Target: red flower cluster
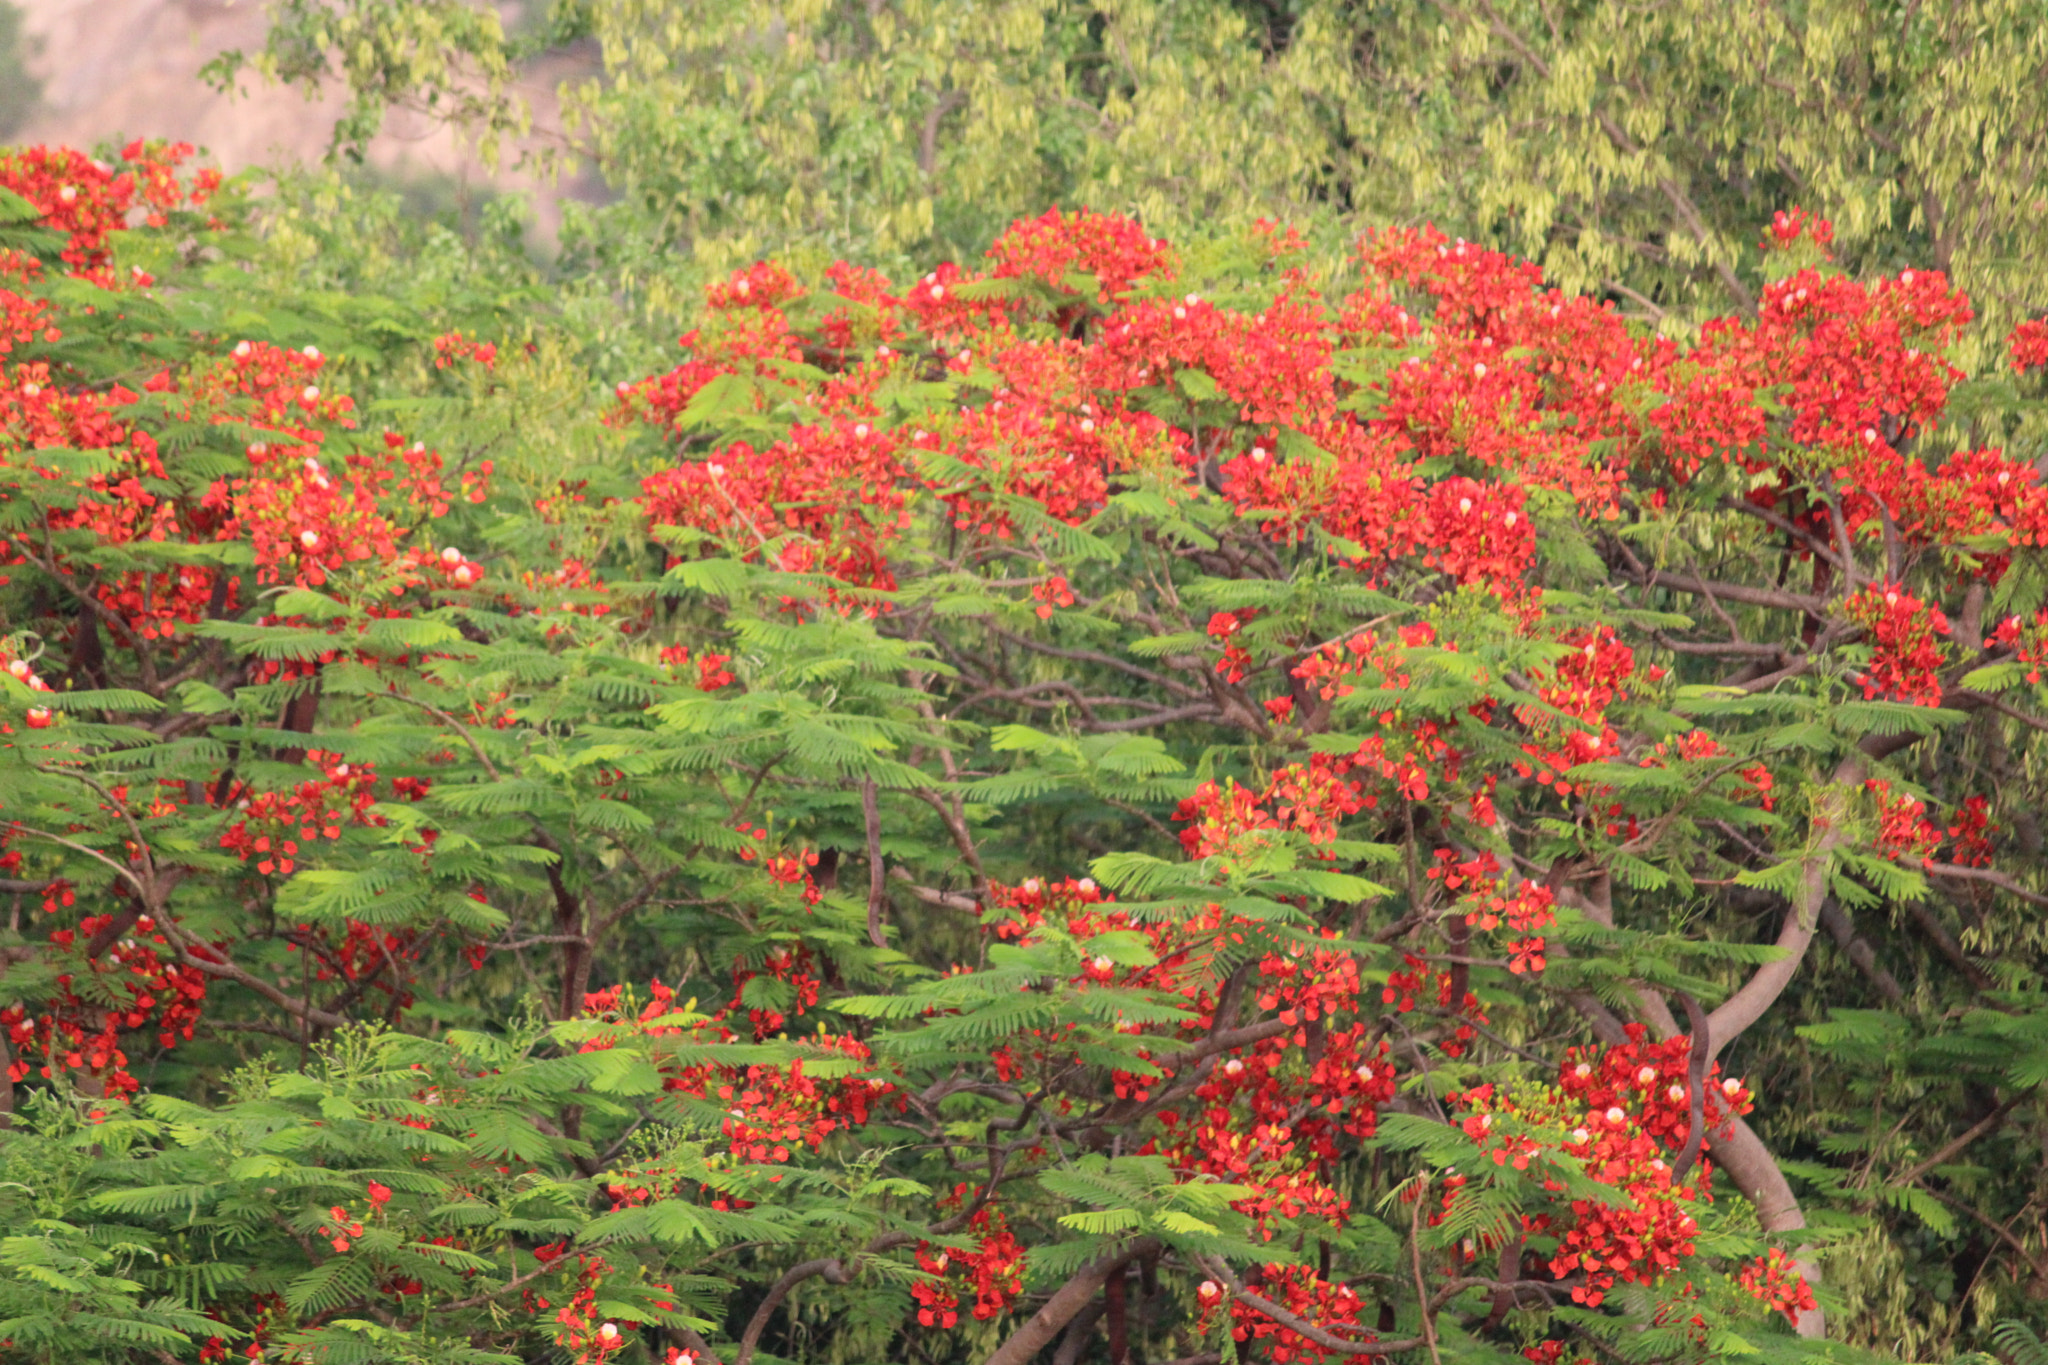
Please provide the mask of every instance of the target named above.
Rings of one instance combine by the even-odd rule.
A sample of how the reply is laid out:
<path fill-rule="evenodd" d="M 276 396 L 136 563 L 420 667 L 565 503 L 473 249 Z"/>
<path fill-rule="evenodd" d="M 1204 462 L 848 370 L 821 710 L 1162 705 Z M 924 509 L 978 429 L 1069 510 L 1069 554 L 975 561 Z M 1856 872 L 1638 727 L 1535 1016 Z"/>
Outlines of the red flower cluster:
<path fill-rule="evenodd" d="M 105 243 L 109 234 L 129 228 L 131 214 L 138 213 L 149 226 L 163 227 L 175 211 L 201 209 L 223 183 L 220 171 L 201 169 L 184 182 L 179 175 L 180 166 L 195 153 L 191 144 L 136 141 L 123 147 L 119 164 L 110 165 L 69 148 L 31 147 L 0 156 L 0 186 L 19 195 L 38 208 L 41 225 L 69 237 L 60 258 L 73 268 L 73 274 L 110 288 L 118 286 L 106 269 L 112 256 Z"/>
<path fill-rule="evenodd" d="M 0 1011 L 0 1021 L 13 1055 L 8 1077 L 18 1083 L 35 1070 L 49 1078 L 57 1067 L 92 1076 L 111 1097 L 133 1094 L 140 1084 L 127 1069 L 129 1058 L 120 1044 L 120 1035 L 154 1025 L 159 1043 L 166 1049 L 192 1037 L 207 991 L 205 971 L 186 962 L 151 916 L 134 917 L 129 933 L 92 952 L 104 934 L 121 932 L 115 914 L 85 915 L 75 929 L 52 930 L 48 940 L 66 967 L 55 979 L 55 995 L 36 1013 L 17 1003 Z M 188 951 L 196 955 L 209 951 L 200 945 Z M 30 1059 L 45 1058 L 39 1067 Z"/>
<path fill-rule="evenodd" d="M 433 343 L 436 354 L 435 367 L 444 370 L 461 360 L 473 360 L 488 370 L 494 369 L 498 351 L 495 344 L 468 338 L 459 330 L 435 338 Z"/>
<path fill-rule="evenodd" d="M 1737 1279 L 1741 1286 L 1760 1301 L 1784 1313 L 1788 1319 L 1796 1323 L 1801 1313 L 1815 1311 L 1817 1305 L 1812 1289 L 1784 1251 L 1774 1247 L 1741 1271 Z"/>
<path fill-rule="evenodd" d="M 1876 850 L 1882 855 L 1898 860 L 1928 861 L 1942 841 L 1942 829 L 1925 818 L 1925 803 L 1904 794 L 1893 795 L 1888 780 L 1872 777 L 1863 784 L 1872 793 L 1878 814 L 1878 829 L 1875 841 Z"/>
<path fill-rule="evenodd" d="M 1801 208 L 1777 211 L 1760 245 L 1767 251 L 1788 249 L 1803 239 L 1809 240 L 1825 254 L 1834 239 L 1834 229 L 1831 221 L 1816 216 Z"/>
<path fill-rule="evenodd" d="M 2022 372 L 2048 365 L 2048 319 L 2031 319 L 2016 325 L 2008 339 L 2010 360 L 2014 370 Z"/>
<path fill-rule="evenodd" d="M 1949 632 L 1949 623 L 1940 609 L 1929 607 L 1897 585 L 1867 587 L 1844 602 L 1845 615 L 1866 629 L 1872 645 L 1871 668 L 1861 682 L 1867 699 L 1884 695 L 1926 706 L 1939 706 L 1943 688 L 1938 674 L 1945 661 L 1936 638 Z"/>
<path fill-rule="evenodd" d="M 604 1275 L 612 1268 L 603 1258 L 595 1255 L 579 1255 L 579 1269 L 575 1288 L 569 1300 L 554 1314 L 559 1330 L 557 1340 L 578 1365 L 601 1365 L 630 1344 L 640 1324 L 631 1322 L 621 1323 L 602 1319 L 597 1311 L 597 1301 Z"/>
<path fill-rule="evenodd" d="M 1365 1303 L 1349 1285 L 1325 1282 L 1306 1267 L 1272 1264 L 1263 1267 L 1255 1290 L 1292 1314 L 1342 1338 L 1360 1344 L 1378 1339 L 1372 1331 L 1357 1327 Z M 1331 1359 L 1350 1359 L 1305 1337 L 1240 1300 L 1232 1300 L 1232 1336 L 1240 1343 L 1262 1342 L 1261 1355 L 1279 1365 L 1301 1362 L 1311 1365 Z"/>
<path fill-rule="evenodd" d="M 769 949 L 758 969 L 735 962 L 732 970 L 734 994 L 727 1007 L 728 1014 L 745 1009 L 756 1041 L 781 1032 L 790 1014 L 803 1014 L 818 1002 L 820 981 L 813 971 L 814 961 L 810 949 L 801 942 L 792 946 Z M 749 983 L 758 979 L 785 983 L 794 999 L 787 1009 L 749 1004 Z M 769 869 L 772 879 L 788 881 L 793 879 Z"/>
<path fill-rule="evenodd" d="M 291 875 L 302 843 L 309 845 L 320 839 L 339 840 L 344 826 L 376 827 L 388 823 L 373 810 L 377 777 L 373 765 L 348 763 L 335 754 L 313 751 L 306 758 L 323 775 L 303 781 L 289 791 L 254 791 L 241 787 L 229 795 L 240 818 L 221 835 L 219 844 L 265 875 Z"/>
<path fill-rule="evenodd" d="M 897 1092 L 893 1083 L 856 1074 L 825 1082 L 806 1074 L 802 1057 L 784 1064 L 764 1063 L 742 1066 L 719 1063 L 671 1064 L 663 1069 L 666 1091 L 703 1100 L 722 1111 L 718 1124 L 732 1154 L 745 1163 L 786 1163 L 796 1146 L 816 1151 L 832 1133 L 865 1126 L 876 1103 Z M 732 1005 L 687 1027 L 659 1021 L 678 1012 L 673 990 L 656 981 L 650 984 L 648 1001 L 632 1019 L 619 1019 L 625 988 L 616 986 L 585 996 L 585 1014 L 618 1022 L 622 1028 L 657 1038 L 692 1038 L 706 1042 L 730 1042 L 729 1011 L 742 1005 L 737 994 Z M 858 1063 L 867 1063 L 872 1053 L 858 1038 L 819 1033 L 806 1042 Z M 643 1202 L 664 1177 L 650 1171 L 633 1181 L 616 1182 L 609 1188 L 615 1202 Z M 799 977 L 808 959 L 785 951 L 781 970 Z M 615 1035 L 584 1042 L 581 1051 L 598 1051 L 615 1046 Z M 760 1037 L 768 1016 L 752 1021 Z"/>
<path fill-rule="evenodd" d="M 917 1320 L 926 1328 L 951 1328 L 957 1324 L 962 1293 L 971 1292 L 974 1301 L 971 1313 L 976 1320 L 986 1321 L 1006 1312 L 1022 1292 L 1023 1247 L 1009 1230 L 1007 1219 L 992 1203 L 975 1210 L 964 1231 L 976 1239 L 972 1251 L 936 1247 L 921 1242 L 916 1251 L 917 1266 L 928 1277 L 912 1283 L 912 1296 L 918 1305 Z M 941 1206 L 961 1206 L 972 1196 L 974 1186 L 961 1183 Z"/>
<path fill-rule="evenodd" d="M 1549 1211 L 1524 1213 L 1523 1231 L 1554 1237 L 1551 1273 L 1572 1279 L 1573 1300 L 1597 1307 L 1617 1280 L 1653 1284 L 1673 1273 L 1694 1251 L 1698 1222 L 1687 1206 L 1709 1200 L 1710 1167 L 1704 1160 L 1681 1179 L 1671 1159 L 1691 1137 L 1690 1039 L 1680 1036 L 1658 1044 L 1645 1044 L 1641 1025 L 1632 1025 L 1629 1044 L 1568 1053 L 1556 1089 L 1498 1091 L 1489 1084 L 1454 1098 L 1468 1111 L 1463 1130 L 1501 1165 L 1554 1171 L 1561 1157 L 1577 1162 L 1587 1176 L 1617 1192 L 1614 1199 L 1563 1198 L 1568 1186 L 1555 1174 L 1546 1173 L 1542 1184 L 1559 1199 Z M 1705 1144 L 1750 1106 L 1748 1091 L 1736 1080 L 1715 1080 L 1712 1068 L 1701 1104 Z M 1449 1212 L 1468 1181 L 1463 1174 L 1448 1177 L 1439 1220 Z"/>
<path fill-rule="evenodd" d="M 348 1253 L 351 1248 L 352 1239 L 360 1239 L 365 1233 L 364 1223 L 355 1219 L 346 1207 L 337 1205 L 330 1208 L 330 1222 L 321 1228 L 321 1235 L 330 1241 L 336 1254 Z"/>

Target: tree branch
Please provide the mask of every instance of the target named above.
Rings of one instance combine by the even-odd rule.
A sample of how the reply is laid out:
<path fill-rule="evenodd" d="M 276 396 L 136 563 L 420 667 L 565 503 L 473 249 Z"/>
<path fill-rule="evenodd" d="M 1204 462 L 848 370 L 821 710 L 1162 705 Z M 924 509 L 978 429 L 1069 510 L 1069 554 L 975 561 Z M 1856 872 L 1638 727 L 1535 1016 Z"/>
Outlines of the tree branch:
<path fill-rule="evenodd" d="M 749 1365 L 757 1344 L 774 1311 L 797 1285 L 812 1277 L 821 1276 L 830 1283 L 840 1285 L 850 1283 L 852 1276 L 836 1256 L 805 1261 L 792 1267 L 777 1280 L 751 1318 L 740 1340 L 733 1359 L 733 1365 Z"/>
<path fill-rule="evenodd" d="M 870 777 L 862 782 L 861 798 L 870 881 L 867 911 L 867 931 L 870 942 L 877 948 L 887 947 L 882 925 L 883 912 L 887 904 L 886 871 L 881 852 L 877 789 L 875 782 Z"/>
<path fill-rule="evenodd" d="M 2032 1091 L 2028 1090 L 2015 1095 L 1996 1107 L 1983 1119 L 1939 1150 L 1896 1179 L 1887 1183 L 1900 1188 L 1913 1186 L 1932 1170 L 1948 1163 L 1974 1142 L 2001 1127 L 2010 1111 Z"/>
<path fill-rule="evenodd" d="M 1217 1258 L 1202 1258 L 1200 1262 L 1228 1286 L 1233 1296 L 1259 1312 L 1327 1350 L 1350 1356 L 1383 1355 L 1411 1349 L 1426 1344 L 1429 1338 L 1417 1337 L 1402 1340 L 1357 1342 L 1338 1337 L 1248 1289 L 1223 1261 Z M 992 1358 L 988 1365 L 998 1365 Z M 1427 1313 L 1427 1303 L 1421 1307 Z"/>
<path fill-rule="evenodd" d="M 1864 774 L 1863 756 L 1859 752 L 1842 760 L 1817 798 L 1812 824 L 1817 832 L 1805 856 L 1800 888 L 1792 895 L 1777 943 L 1783 955 L 1763 965 L 1734 993 L 1706 1018 L 1713 1046 L 1710 1058 L 1753 1024 L 1774 1004 L 1797 972 L 1819 924 L 1820 907 L 1825 896 L 1833 850 L 1845 840 L 1847 824 L 1847 790 L 1860 784 Z"/>
<path fill-rule="evenodd" d="M 1112 1273 L 1119 1270 L 1133 1258 L 1161 1249 L 1161 1244 L 1151 1238 L 1142 1238 L 1085 1266 L 1061 1287 L 985 1361 L 983 1365 L 1028 1365 L 1078 1313 L 1086 1309 Z"/>

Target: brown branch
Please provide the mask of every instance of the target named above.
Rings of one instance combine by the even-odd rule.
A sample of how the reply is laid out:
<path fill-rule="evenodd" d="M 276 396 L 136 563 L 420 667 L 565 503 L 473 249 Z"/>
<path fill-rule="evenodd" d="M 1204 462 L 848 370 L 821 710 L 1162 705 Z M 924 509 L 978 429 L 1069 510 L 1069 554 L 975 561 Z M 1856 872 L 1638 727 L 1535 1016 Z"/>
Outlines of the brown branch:
<path fill-rule="evenodd" d="M 2020 1101 L 2032 1092 L 2028 1090 L 2014 1096 L 1996 1107 L 1983 1119 L 1939 1150 L 1890 1183 L 1894 1186 L 1902 1188 L 1914 1185 L 1930 1172 L 1948 1163 L 1971 1144 L 2002 1126 L 2008 1114 Z"/>
<path fill-rule="evenodd" d="M 1638 577 L 1647 586 L 1768 608 L 1793 611 L 1820 619 L 1825 617 L 1824 605 L 1819 598 L 1778 590 L 1709 581 L 1690 574 L 1644 569 Z"/>
<path fill-rule="evenodd" d="M 1127 674 L 1171 694 L 1190 700 L 1203 697 L 1203 691 L 1186 683 L 1107 654 L 1092 650 L 1056 647 L 1008 630 L 989 622 L 986 627 L 996 636 L 1033 652 L 1078 662 L 1092 662 Z"/>
<path fill-rule="evenodd" d="M 986 881 L 978 851 L 974 844 L 971 832 L 966 825 L 963 812 L 938 792 L 921 788 L 912 790 L 911 794 L 932 808 L 946 827 L 963 859 L 972 870 L 978 892 L 985 888 Z"/>
<path fill-rule="evenodd" d="M 1673 1184 L 1688 1171 L 1700 1154 L 1705 1134 L 1705 1087 L 1709 1062 L 1712 1052 L 1710 1023 L 1698 1003 L 1690 994 L 1680 991 L 1678 997 L 1686 1012 L 1692 1033 L 1688 1071 L 1689 1127 L 1686 1142 L 1673 1163 L 1671 1178 Z"/>
<path fill-rule="evenodd" d="M 1410 1245 L 1413 1280 L 1418 1298 L 1418 1314 L 1433 1365 L 1442 1365 L 1430 1299 L 1427 1291 L 1422 1264 L 1420 1237 L 1421 1216 L 1430 1179 L 1426 1174 L 1419 1189 L 1411 1215 L 1411 1232 Z"/>
<path fill-rule="evenodd" d="M 1874 949 L 1868 940 L 1856 934 L 1853 924 L 1833 897 L 1823 901 L 1820 911 L 1820 926 L 1826 929 L 1846 957 L 1866 976 L 1888 1003 L 1896 1005 L 1904 1002 L 1905 994 L 1901 985 L 1884 967 L 1877 963 Z"/>
<path fill-rule="evenodd" d="M 393 700 L 415 706 L 427 712 L 453 729 L 471 751 L 493 781 L 501 780 L 501 775 L 468 727 L 447 712 L 424 701 L 395 692 L 380 694 L 383 699 Z"/>
<path fill-rule="evenodd" d="M 1283 1326 L 1324 1348 L 1344 1355 L 1359 1356 L 1388 1354 L 1406 1350 L 1425 1344 L 1431 1338 L 1417 1337 L 1402 1340 L 1358 1342 L 1338 1337 L 1248 1289 L 1223 1261 L 1213 1258 L 1201 1258 L 1200 1262 L 1229 1287 L 1232 1296 Z M 988 1365 L 998 1365 L 992 1358 Z"/>
<path fill-rule="evenodd" d="M 840 1285 L 848 1284 L 852 1278 L 842 1261 L 834 1256 L 803 1262 L 789 1269 L 777 1280 L 751 1318 L 739 1342 L 732 1365 L 749 1365 L 758 1342 L 774 1311 L 797 1285 L 812 1277 L 822 1276 L 829 1283 Z"/>
<path fill-rule="evenodd" d="M 1103 1303 L 1091 1300 L 1090 1304 L 1072 1319 L 1055 1354 L 1053 1365 L 1078 1365 L 1087 1348 L 1094 1328 L 1106 1311 Z"/>
<path fill-rule="evenodd" d="M 1724 1136 L 1710 1137 L 1706 1143 L 1714 1158 L 1756 1210 L 1759 1226 L 1767 1232 L 1798 1230 L 1806 1226 L 1802 1208 L 1774 1156 L 1742 1119 L 1735 1118 Z M 1603 875 L 1595 885 L 1595 896 L 1581 897 L 1564 883 L 1560 870 L 1553 869 L 1552 886 L 1604 927 L 1614 927 L 1610 893 L 1612 882 Z M 1642 1015 L 1662 1039 L 1677 1036 L 1680 1030 L 1663 998 L 1653 989 L 1640 985 L 1635 989 Z M 1626 1043 L 1628 1036 L 1617 1019 L 1593 997 L 1579 993 L 1584 998 L 1569 997 L 1593 1021 L 1596 1034 L 1610 1044 Z M 1794 1329 L 1805 1337 L 1825 1337 L 1825 1317 L 1818 1309 L 1800 1314 Z M 1818 1268 L 1806 1247 L 1794 1252 L 1801 1273 L 1811 1280 L 1818 1280 Z M 1709 1020 L 1706 1030 L 1712 1043 L 1712 1026 Z"/>
<path fill-rule="evenodd" d="M 1103 1297 L 1108 1345 L 1109 1365 L 1129 1365 L 1126 1302 L 1128 1265 L 1114 1269 L 1104 1283 Z"/>
<path fill-rule="evenodd" d="M 1188 1066 L 1230 1049 L 1249 1045 L 1288 1032 L 1294 1027 L 1276 1018 L 1242 1028 L 1220 1031 L 1186 1050 L 1158 1060 L 1155 1064 L 1168 1071 L 1178 1072 Z"/>
<path fill-rule="evenodd" d="M 2048 905 L 2048 895 L 2033 891 L 2021 885 L 2009 876 L 1994 869 L 1972 867 L 1948 863 L 1929 861 L 1922 864 L 1924 870 L 1931 875 L 1947 878 L 1985 882 L 2030 903 L 2040 905 Z"/>
<path fill-rule="evenodd" d="M 348 1020 L 293 997 L 275 985 L 260 978 L 226 958 L 214 959 L 200 956 L 192 950 L 202 945 L 182 932 L 167 919 L 159 920 L 159 926 L 178 949 L 181 961 L 205 974 L 232 981 L 251 989 L 293 1015 L 321 1028 L 334 1029 L 346 1026 Z"/>
<path fill-rule="evenodd" d="M 558 1019 L 571 1019 L 579 1012 L 591 967 L 590 946 L 583 922 L 582 902 L 569 889 L 563 876 L 563 855 L 553 839 L 535 823 L 536 835 L 542 847 L 555 854 L 554 860 L 547 864 L 547 877 L 555 904 L 554 921 L 561 944 L 562 977 Z"/>
<path fill-rule="evenodd" d="M 1751 977 L 1708 1016 L 1713 1056 L 1754 1023 L 1777 1001 L 1794 977 L 1818 927 L 1820 907 L 1825 896 L 1833 850 L 1847 838 L 1847 791 L 1860 785 L 1865 770 L 1862 753 L 1854 753 L 1837 764 L 1830 781 L 1817 796 L 1812 826 L 1817 832 L 1805 855 L 1801 884 L 1790 900 L 1777 943 L 1782 955 L 1758 967 Z"/>
<path fill-rule="evenodd" d="M 1929 906 L 1921 900 L 1908 902 L 1907 910 L 1939 953 L 1951 962 L 1978 993 L 1992 990 L 1994 983 L 1987 973 L 1970 958 Z"/>
<path fill-rule="evenodd" d="M 889 877 L 905 887 L 914 898 L 925 904 L 944 909 L 978 913 L 982 908 L 981 903 L 973 897 L 945 891 L 917 884 L 907 869 L 900 867 L 889 868 Z"/>
<path fill-rule="evenodd" d="M 2037 1276 L 2048 1276 L 2048 1258 L 2037 1259 L 2036 1254 L 2005 1225 L 1979 1209 L 1971 1201 L 1957 1199 L 1938 1190 L 1929 1189 L 1929 1193 L 1942 1202 L 1960 1210 L 1977 1220 L 2004 1241 Z"/>
<path fill-rule="evenodd" d="M 1735 1117 L 1725 1134 L 1713 1135 L 1707 1144 L 1716 1162 L 1755 1208 L 1760 1228 L 1768 1234 L 1805 1229 L 1804 1213 L 1775 1157 L 1743 1119 Z M 1800 1312 L 1794 1330 L 1803 1338 L 1818 1339 L 1826 1336 L 1825 1315 L 1818 1309 Z M 1810 1283 L 1819 1280 L 1819 1269 L 1808 1247 L 1797 1248 L 1793 1254 L 1796 1267 Z"/>
<path fill-rule="evenodd" d="M 500 1296 L 552 1272 L 555 1267 L 542 1263 L 533 1270 L 522 1275 L 516 1275 L 498 1288 L 466 1298 L 432 1306 L 432 1312 L 443 1313 L 481 1306 Z"/>
<path fill-rule="evenodd" d="M 920 132 L 917 162 L 920 172 L 928 179 L 935 175 L 938 136 L 941 124 L 947 116 L 967 104 L 967 95 L 958 89 L 947 91 L 936 100 L 927 114 Z M 734 1365 L 743 1365 L 743 1356 Z"/>
<path fill-rule="evenodd" d="M 1230 719 L 1220 707 L 1208 702 L 1160 710 L 1148 715 L 1112 721 L 1098 721 L 1081 726 L 1090 733 L 1128 732 L 1186 720 L 1205 719 L 1218 724 L 1227 723 Z"/>
<path fill-rule="evenodd" d="M 874 947 L 884 949 L 887 945 L 882 926 L 883 913 L 887 903 L 886 886 L 886 871 L 881 852 L 877 786 L 870 777 L 862 782 L 861 797 L 870 879 L 867 920 L 867 934 Z"/>
<path fill-rule="evenodd" d="M 985 1361 L 983 1365 L 1026 1365 L 1058 1335 L 1071 1319 L 1089 1305 L 1109 1278 L 1133 1258 L 1160 1250 L 1162 1244 L 1151 1238 L 1141 1238 L 1085 1266 L 1065 1283 Z"/>
<path fill-rule="evenodd" d="M 8 828 L 10 835 L 37 838 L 72 850 L 105 864 L 131 885 L 139 896 L 147 900 L 149 887 L 133 869 L 114 860 L 102 852 L 59 835 L 15 822 L 10 822 Z"/>

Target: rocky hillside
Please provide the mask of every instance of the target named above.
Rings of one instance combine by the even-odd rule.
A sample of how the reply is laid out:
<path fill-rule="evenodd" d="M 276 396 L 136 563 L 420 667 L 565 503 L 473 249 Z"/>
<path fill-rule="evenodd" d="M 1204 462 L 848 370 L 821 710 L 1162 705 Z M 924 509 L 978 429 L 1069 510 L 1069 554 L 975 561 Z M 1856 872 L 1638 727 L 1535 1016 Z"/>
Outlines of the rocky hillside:
<path fill-rule="evenodd" d="M 266 20 L 262 0 L 12 0 L 21 17 L 25 65 L 41 85 L 40 101 L 10 140 L 91 146 L 104 140 L 142 136 L 174 138 L 199 144 L 225 169 L 315 161 L 325 152 L 333 119 L 331 104 L 247 79 L 237 95 L 218 94 L 198 78 L 199 68 L 224 49 L 254 50 L 262 44 Z M 445 129 L 398 114 L 370 150 L 370 163 L 397 180 L 525 190 L 533 200 L 540 236 L 550 236 L 559 216 L 557 191 L 510 172 L 492 178 Z M 567 70 L 545 69 L 534 73 L 525 90 L 540 128 L 555 120 L 554 89 Z"/>

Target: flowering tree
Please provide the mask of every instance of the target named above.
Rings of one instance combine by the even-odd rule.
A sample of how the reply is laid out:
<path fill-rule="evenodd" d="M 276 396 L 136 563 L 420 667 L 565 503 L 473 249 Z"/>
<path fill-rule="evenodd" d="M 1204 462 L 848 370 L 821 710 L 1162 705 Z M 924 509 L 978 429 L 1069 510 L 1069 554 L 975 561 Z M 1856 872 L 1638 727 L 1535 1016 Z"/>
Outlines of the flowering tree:
<path fill-rule="evenodd" d="M 1971 306 L 1936 272 L 1857 282 L 1828 268 L 1826 223 L 1787 213 L 1762 241 L 1780 267 L 1755 316 L 1653 340 L 1510 258 L 1424 230 L 1368 234 L 1346 280 L 1317 279 L 1283 229 L 1177 250 L 1126 219 L 1056 211 L 1012 226 L 981 260 L 899 282 L 841 263 L 811 281 L 764 262 L 715 286 L 679 365 L 604 396 L 632 458 L 502 474 L 482 448 L 437 449 L 405 429 L 417 403 L 354 404 L 289 314 L 236 307 L 237 211 L 171 147 L 133 145 L 117 165 L 41 148 L 0 159 L 0 483 L 6 1072 L 0 1332 L 25 1359 L 411 1361 L 1323 1361 L 1387 1355 L 1560 1362 L 1830 1353 L 1817 1270 L 1847 1224 L 1810 1228 L 1794 1182 L 1846 1206 L 1844 1175 L 1782 1161 L 1751 1126 L 1802 1097 L 1722 1067 L 1782 1018 L 1823 934 L 1862 968 L 1861 1013 L 1801 1004 L 1815 1048 L 1890 1054 L 1992 1095 L 1992 1110 L 1880 1188 L 1936 1227 L 1958 1156 L 2038 1123 L 2048 1010 L 1947 939 L 1980 1008 L 1916 1015 L 1858 921 L 1944 892 L 2026 910 L 2046 899 L 2028 854 L 2048 499 L 2031 461 L 1941 437 L 1952 404 L 1995 420 L 2014 380 L 1966 380 L 1942 355 Z M 422 350 L 415 382 L 488 413 L 536 383 L 541 349 L 450 331 Z M 2013 338 L 2018 369 L 2048 361 L 2048 332 Z M 2040 1273 L 2024 1240 L 1993 1278 Z"/>

